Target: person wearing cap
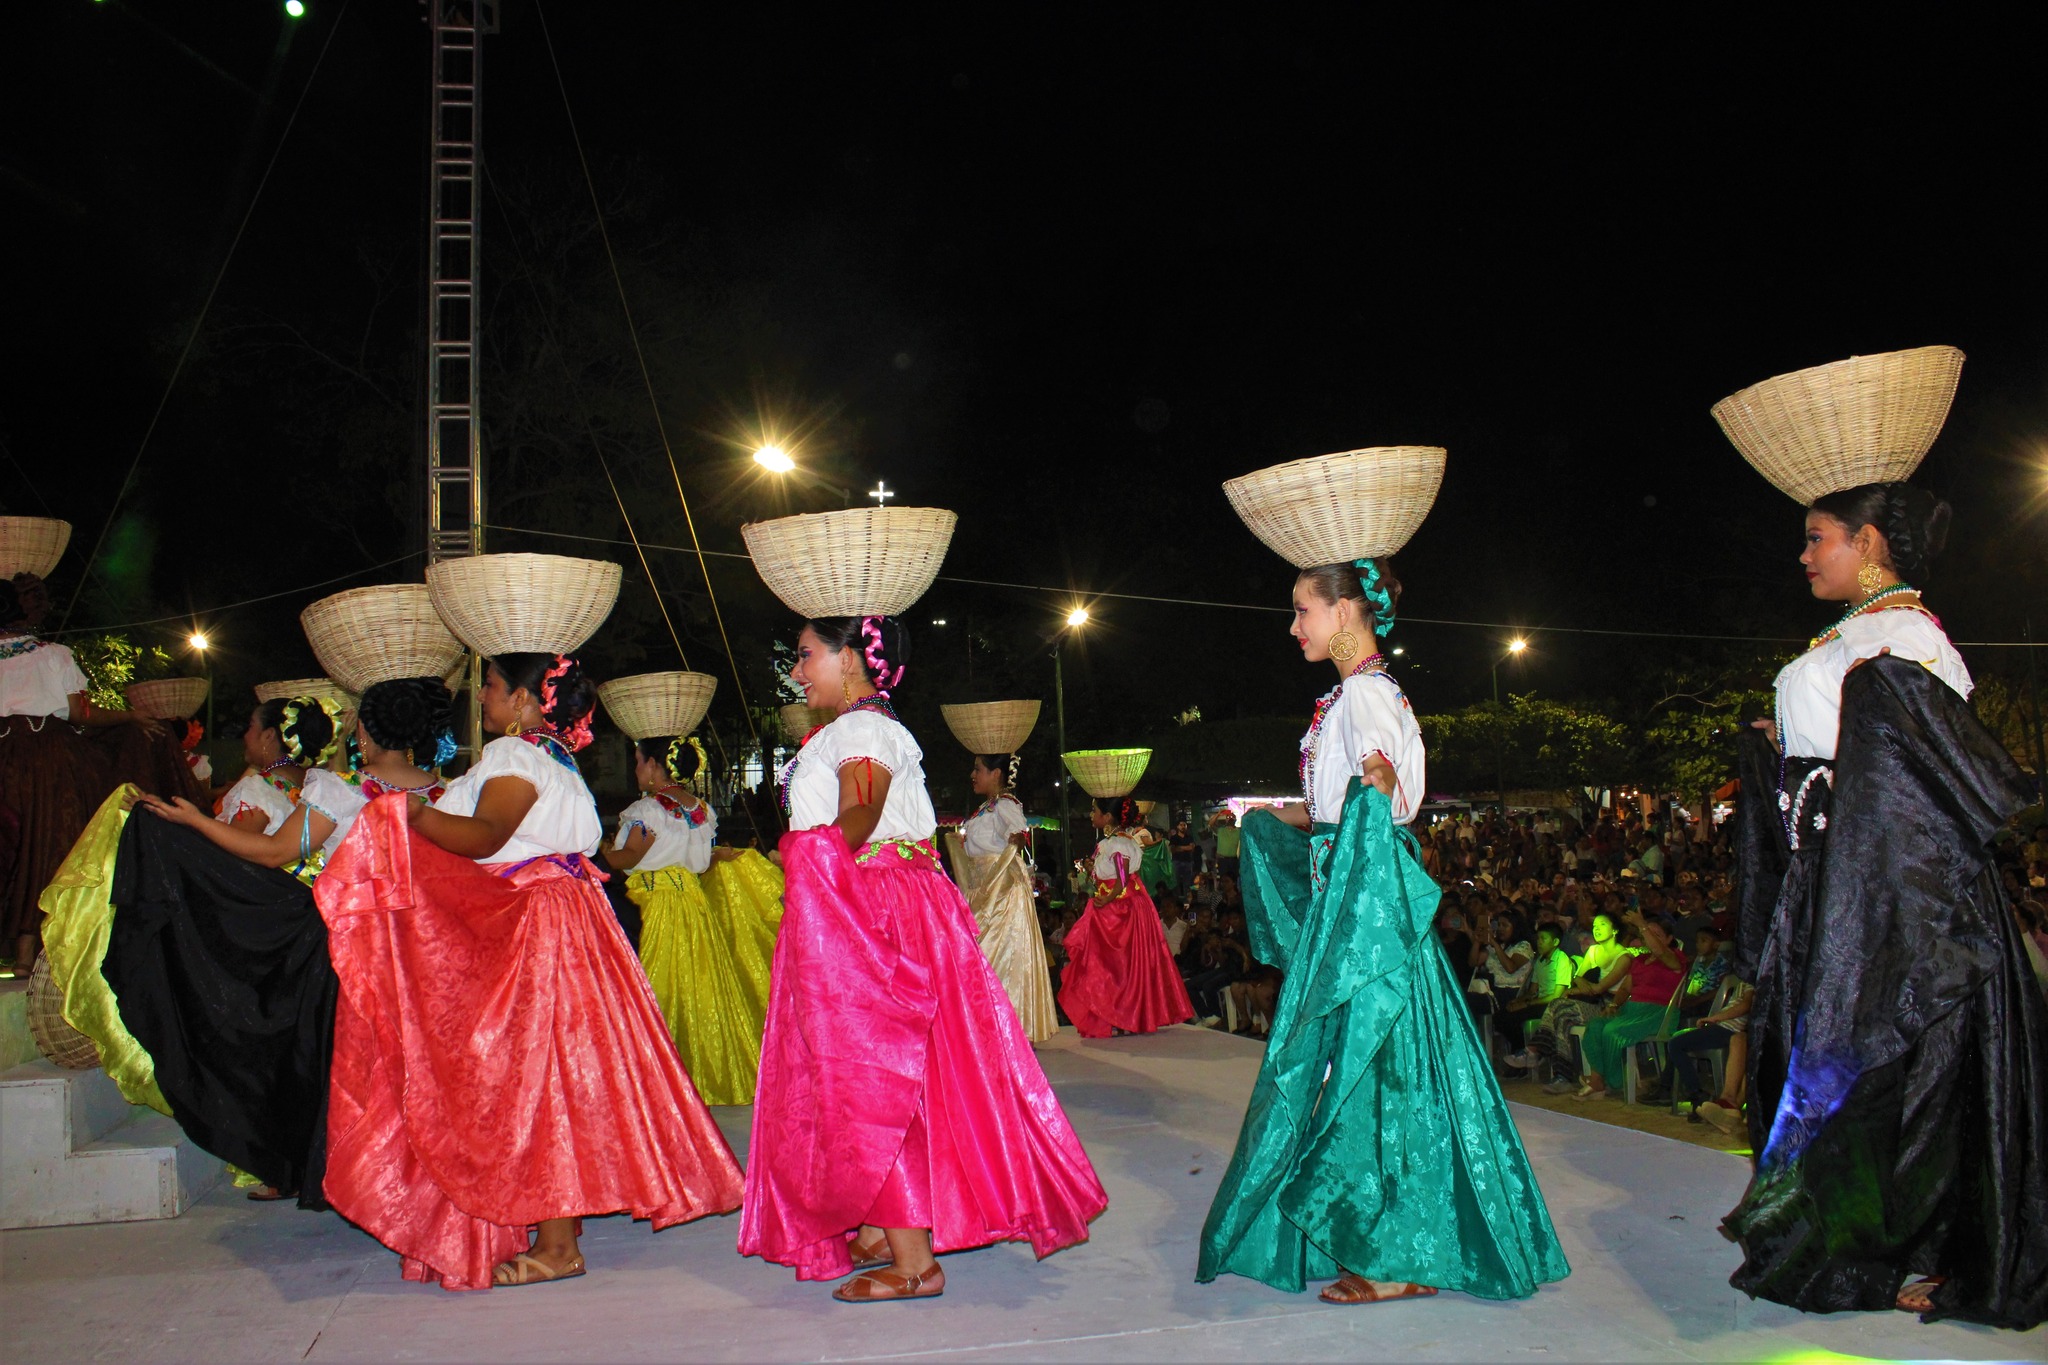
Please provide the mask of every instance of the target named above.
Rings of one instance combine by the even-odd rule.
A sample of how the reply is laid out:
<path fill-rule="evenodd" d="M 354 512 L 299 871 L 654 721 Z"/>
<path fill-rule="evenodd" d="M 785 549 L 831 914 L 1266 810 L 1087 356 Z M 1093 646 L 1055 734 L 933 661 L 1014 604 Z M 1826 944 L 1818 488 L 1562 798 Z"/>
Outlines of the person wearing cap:
<path fill-rule="evenodd" d="M 902 684 L 911 642 L 897 615 L 920 597 L 936 572 L 956 519 L 939 509 L 873 508 L 782 519 L 741 528 L 758 570 L 785 603 L 805 617 L 790 678 L 833 717 L 809 736 L 778 776 L 790 830 L 782 839 L 786 911 L 775 953 L 737 1249 L 793 1268 L 800 1281 L 851 1277 L 833 1291 L 838 1302 L 869 1303 L 938 1297 L 947 1283 L 936 1257 L 1002 1241 L 1027 1241 L 1040 1258 L 1084 1240 L 1108 1198 L 1032 1051 L 1007 992 L 978 946 L 974 914 L 942 867 L 933 841 L 937 826 L 917 742 L 896 716 L 890 695 Z M 890 568 L 906 540 L 923 546 L 909 570 Z M 857 594 L 835 586 L 852 576 L 869 585 Z M 862 613 L 834 617 L 827 605 Z"/>
<path fill-rule="evenodd" d="M 1853 359 L 1777 378 L 1722 400 L 1713 413 L 1747 459 L 1805 509 L 1801 563 L 1814 598 L 1847 609 L 1776 677 L 1774 716 L 1758 721 L 1742 743 L 1736 975 L 1754 983 L 1748 1063 L 1754 1179 L 1722 1228 L 1745 1254 L 1730 1282 L 1747 1293 L 1812 1312 L 1897 1309 L 2024 1330 L 2048 1319 L 2048 1008 L 2031 985 L 1990 847 L 1996 831 L 2031 799 L 2026 777 L 1966 704 L 1973 679 L 1920 590 L 1950 533 L 1950 506 L 1908 479 L 1937 435 L 1961 371 L 1960 351 L 1934 347 Z"/>
<path fill-rule="evenodd" d="M 1291 633 L 1307 661 L 1333 665 L 1339 684 L 1318 702 L 1299 751 L 1304 804 L 1248 814 L 1241 831 L 1245 900 L 1256 956 L 1285 973 L 1261 1065 L 1238 1142 L 1202 1230 L 1197 1280 L 1238 1273 L 1291 1293 L 1334 1276 L 1320 1298 L 1343 1306 L 1434 1295 L 1444 1288 L 1492 1299 L 1520 1298 L 1570 1273 L 1538 1186 L 1454 973 L 1431 931 L 1441 893 L 1419 862 L 1408 828 L 1427 789 L 1422 734 L 1379 645 L 1394 623 L 1398 586 L 1386 560 L 1418 526 L 1442 473 L 1441 449 L 1388 447 L 1297 462 L 1226 484 L 1234 506 L 1258 535 L 1297 564 Z"/>

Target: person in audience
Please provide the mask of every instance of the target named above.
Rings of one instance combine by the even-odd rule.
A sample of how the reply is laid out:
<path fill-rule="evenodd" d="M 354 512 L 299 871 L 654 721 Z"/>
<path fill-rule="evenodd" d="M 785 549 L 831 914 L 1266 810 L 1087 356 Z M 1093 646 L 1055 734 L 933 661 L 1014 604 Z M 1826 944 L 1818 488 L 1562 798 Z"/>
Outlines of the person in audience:
<path fill-rule="evenodd" d="M 1552 1064 L 1553 1078 L 1544 1088 L 1548 1094 L 1570 1094 L 1579 1088 L 1577 1061 L 1572 1049 L 1572 1030 L 1587 1023 L 1590 1012 L 1615 994 L 1626 977 L 1620 968 L 1629 953 L 1618 937 L 1619 919 L 1603 911 L 1592 918 L 1592 942 L 1579 960 L 1579 972 L 1568 989 L 1548 1007 L 1535 1027 L 1527 1029 L 1524 1050 L 1503 1059 L 1509 1067 L 1531 1071 L 1547 1060 Z"/>
<path fill-rule="evenodd" d="M 1495 1018 L 1493 1029 L 1504 1045 L 1524 1046 L 1526 1028 L 1564 994 L 1577 970 L 1577 963 L 1561 946 L 1562 931 L 1555 922 L 1546 921 L 1537 928 L 1534 955 L 1522 985 Z"/>

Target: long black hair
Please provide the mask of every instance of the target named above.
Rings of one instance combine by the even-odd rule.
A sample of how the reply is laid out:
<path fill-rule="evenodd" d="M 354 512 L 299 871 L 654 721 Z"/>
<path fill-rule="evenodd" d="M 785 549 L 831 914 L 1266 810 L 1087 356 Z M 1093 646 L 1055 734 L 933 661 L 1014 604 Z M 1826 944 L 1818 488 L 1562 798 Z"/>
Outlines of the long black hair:
<path fill-rule="evenodd" d="M 1811 508 L 1844 525 L 1852 536 L 1867 524 L 1878 530 L 1884 537 L 1894 571 L 1902 580 L 1916 584 L 1923 582 L 1931 562 L 1946 546 L 1952 513 L 1950 505 L 1932 493 L 1907 482 L 1899 481 L 1863 485 L 1822 496 L 1814 501 Z"/>
<path fill-rule="evenodd" d="M 575 656 L 518 652 L 492 656 L 489 663 L 497 670 L 510 690 L 526 690 L 541 707 L 544 721 L 556 732 L 567 732 L 591 714 L 597 701 L 596 686 Z M 549 674 L 565 664 L 567 669 L 554 679 L 553 706 L 547 704 L 546 691 Z"/>

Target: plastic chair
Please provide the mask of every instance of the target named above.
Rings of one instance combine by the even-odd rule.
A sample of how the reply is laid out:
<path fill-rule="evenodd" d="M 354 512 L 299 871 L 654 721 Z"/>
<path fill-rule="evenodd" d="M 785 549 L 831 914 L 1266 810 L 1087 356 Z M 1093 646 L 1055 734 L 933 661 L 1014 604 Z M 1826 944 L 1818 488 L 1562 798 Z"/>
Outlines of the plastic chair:
<path fill-rule="evenodd" d="M 1711 1050 L 1707 1054 L 1713 1080 L 1713 1095 L 1720 1095 L 1725 1089 L 1728 1050 L 1725 1046 Z M 1741 984 L 1730 972 L 1719 984 L 1709 1006 L 1708 1014 L 1720 1013 L 1731 1001 Z M 1681 1101 L 1678 1076 L 1673 1075 L 1671 1089 L 1671 1113 L 1677 1117 Z"/>
<path fill-rule="evenodd" d="M 1640 1040 L 1626 1049 L 1624 1065 L 1624 1102 L 1630 1105 L 1636 1104 L 1639 1085 L 1638 1049 L 1646 1046 L 1655 1049 L 1660 1070 L 1668 1069 L 1668 1055 L 1663 1049 L 1673 1035 L 1682 997 L 1682 987 L 1673 991 L 1657 1033 L 1650 1037 Z"/>

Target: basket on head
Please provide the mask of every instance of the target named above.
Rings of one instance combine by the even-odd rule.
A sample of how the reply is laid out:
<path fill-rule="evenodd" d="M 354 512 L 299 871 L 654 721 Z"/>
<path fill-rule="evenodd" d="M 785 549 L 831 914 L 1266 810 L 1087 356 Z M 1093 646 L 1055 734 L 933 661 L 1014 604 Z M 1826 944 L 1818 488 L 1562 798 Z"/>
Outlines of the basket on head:
<path fill-rule="evenodd" d="M 1145 771 L 1152 753 L 1151 749 L 1113 749 L 1062 753 L 1062 760 L 1074 778 L 1091 797 L 1114 798 L 1128 795 L 1135 787 Z"/>
<path fill-rule="evenodd" d="M 553 555 L 517 553 L 483 555 L 442 561 L 426 568 L 426 580 L 435 612 L 459 640 L 486 656 L 514 653 L 569 654 L 594 636 L 616 602 L 622 579 L 620 564 Z"/>
<path fill-rule="evenodd" d="M 940 709 L 944 720 L 959 741 L 973 753 L 980 755 L 1006 755 L 1015 753 L 1028 737 L 1038 718 L 1042 703 L 1037 700 L 1010 700 L 994 702 L 965 704 L 943 704 Z"/>
<path fill-rule="evenodd" d="M 301 612 L 301 624 L 320 664 L 337 684 L 358 695 L 377 683 L 396 679 L 446 675 L 461 661 L 466 650 L 436 612 L 425 584 L 390 584 L 354 589 L 317 600 Z"/>
<path fill-rule="evenodd" d="M 354 710 L 359 699 L 328 677 L 272 681 L 256 685 L 254 692 L 259 702 L 265 703 L 275 700 L 310 696 L 321 700 L 335 716 L 339 717 Z"/>
<path fill-rule="evenodd" d="M 1391 555 L 1404 546 L 1426 518 L 1441 485 L 1448 453 L 1440 447 L 1394 446 L 1361 449 L 1288 462 L 1227 481 L 1222 487 L 1234 510 L 1260 540 L 1299 569 Z"/>
<path fill-rule="evenodd" d="M 50 958 L 45 953 L 38 960 L 31 974 L 26 1011 L 30 1033 L 39 1051 L 51 1062 L 66 1069 L 85 1070 L 99 1066 L 101 1062 L 97 1047 L 91 1039 L 73 1027 L 63 1016 L 64 995 L 52 976 Z"/>
<path fill-rule="evenodd" d="M 743 540 L 762 580 L 783 603 L 807 619 L 870 615 L 899 616 L 927 592 L 941 565 L 958 519 L 955 513 L 938 508 L 876 507 L 792 516 L 742 526 Z"/>
<path fill-rule="evenodd" d="M 599 697 L 611 718 L 627 736 L 637 741 L 648 738 L 686 736 L 696 729 L 707 711 L 718 681 L 713 676 L 692 672 L 670 671 L 627 676 L 597 685 Z"/>
<path fill-rule="evenodd" d="M 810 732 L 834 719 L 834 712 L 825 708 L 810 708 L 798 702 L 781 706 L 777 713 L 784 737 L 790 744 L 799 744 Z"/>
<path fill-rule="evenodd" d="M 1142 800 L 1135 803 L 1138 812 L 1141 818 L 1148 819 L 1156 806 L 1156 801 L 1148 800 Z"/>
<path fill-rule="evenodd" d="M 0 579 L 9 579 L 25 571 L 46 579 L 60 561 L 70 539 L 72 527 L 69 522 L 52 518 L 0 516 Z"/>
<path fill-rule="evenodd" d="M 203 704 L 211 685 L 206 678 L 188 678 L 163 679 L 130 684 L 123 688 L 128 708 L 133 713 L 153 719 L 182 720 L 191 718 Z"/>
<path fill-rule="evenodd" d="M 1916 470 L 1944 424 L 1957 387 L 1965 355 L 1953 346 L 1938 345 L 1844 360 L 1771 378 L 1722 399 L 1710 410 L 1729 439 L 1760 474 L 1804 506 L 1824 495 L 1865 484 L 1905 480 Z"/>

